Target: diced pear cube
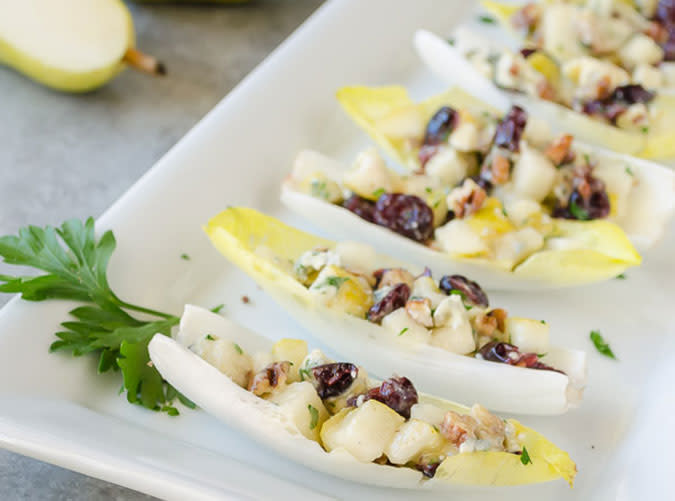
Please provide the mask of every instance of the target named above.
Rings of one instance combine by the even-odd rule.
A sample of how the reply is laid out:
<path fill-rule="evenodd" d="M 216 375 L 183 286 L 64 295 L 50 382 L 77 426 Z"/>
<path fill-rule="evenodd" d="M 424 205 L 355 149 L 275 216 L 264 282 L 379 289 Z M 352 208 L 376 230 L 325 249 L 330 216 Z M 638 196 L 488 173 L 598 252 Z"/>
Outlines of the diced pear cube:
<path fill-rule="evenodd" d="M 435 238 L 442 250 L 451 254 L 466 256 L 474 256 L 484 254 L 488 251 L 488 247 L 479 235 L 475 233 L 469 223 L 461 219 L 454 219 L 435 230 Z"/>
<path fill-rule="evenodd" d="M 310 293 L 326 306 L 362 318 L 373 304 L 372 289 L 364 277 L 351 273 L 340 267 L 332 265 L 328 265 L 323 268 L 309 289 Z"/>
<path fill-rule="evenodd" d="M 326 421 L 321 429 L 321 439 L 326 450 L 330 451 L 341 448 L 353 455 L 358 460 L 364 462 L 370 462 L 380 457 L 383 453 L 385 448 L 392 440 L 396 432 L 405 422 L 404 418 L 387 406 L 375 400 L 369 400 L 356 409 L 349 408 L 344 409 Z"/>
<path fill-rule="evenodd" d="M 452 295 L 445 298 L 436 309 L 434 313 L 434 323 L 439 326 L 432 330 L 431 339 L 431 345 L 459 354 L 465 354 L 473 352 L 476 347 L 472 329 L 469 318 L 460 296 L 456 295 Z"/>
<path fill-rule="evenodd" d="M 411 407 L 411 419 L 416 419 L 438 427 L 442 422 L 445 416 L 446 411 L 432 404 L 424 403 L 417 403 Z"/>
<path fill-rule="evenodd" d="M 246 387 L 253 372 L 253 363 L 251 357 L 246 353 L 236 344 L 229 340 L 216 338 L 210 335 L 207 335 L 199 341 L 195 347 L 196 353 L 209 363 L 218 369 L 233 380 L 239 386 Z"/>
<path fill-rule="evenodd" d="M 447 296 L 445 293 L 441 292 L 433 278 L 428 276 L 422 275 L 414 280 L 411 295 L 413 297 L 430 298 L 432 308 L 436 308 Z"/>
<path fill-rule="evenodd" d="M 631 69 L 641 63 L 650 65 L 658 63 L 663 59 L 664 53 L 663 49 L 650 37 L 644 34 L 638 33 L 632 37 L 619 49 L 618 54 L 623 66 Z"/>
<path fill-rule="evenodd" d="M 533 253 L 541 249 L 544 245 L 544 238 L 538 231 L 530 227 L 525 227 L 519 230 L 507 233 L 503 235 L 494 241 L 494 252 L 496 260 L 508 263 L 512 266 L 520 262 Z"/>
<path fill-rule="evenodd" d="M 439 449 L 443 446 L 443 439 L 438 431 L 431 425 L 423 421 L 415 419 L 411 419 L 401 426 L 394 436 L 392 441 L 388 444 L 384 451 L 390 462 L 394 464 L 401 465 L 405 464 L 418 458 L 421 454 Z"/>
<path fill-rule="evenodd" d="M 548 195 L 551 190 L 556 177 L 557 171 L 552 162 L 540 151 L 524 144 L 521 150 L 521 154 L 513 169 L 512 175 L 514 191 L 521 197 L 530 199 L 538 202 L 544 199 Z"/>
<path fill-rule="evenodd" d="M 339 255 L 342 266 L 349 270 L 360 273 L 371 273 L 376 267 L 377 256 L 375 250 L 371 245 L 350 241 L 338 242 L 335 248 L 335 252 Z"/>
<path fill-rule="evenodd" d="M 369 149 L 359 154 L 352 169 L 345 174 L 343 179 L 344 185 L 358 195 L 371 200 L 376 200 L 383 193 L 388 193 L 397 191 L 401 183 L 399 176 L 393 171 L 388 169 L 384 161 L 375 149 Z"/>
<path fill-rule="evenodd" d="M 287 361 L 292 363 L 288 377 L 288 381 L 293 382 L 300 381 L 299 370 L 304 359 L 308 353 L 308 349 L 306 341 L 297 339 L 284 338 L 275 343 L 272 349 L 272 355 L 273 361 Z"/>
<path fill-rule="evenodd" d="M 422 343 L 427 344 L 430 340 L 430 332 L 423 326 L 412 318 L 408 313 L 405 308 L 399 308 L 385 316 L 382 320 L 382 327 L 391 332 L 397 341 L 406 344 L 415 344 Z"/>
<path fill-rule="evenodd" d="M 506 332 L 510 339 L 510 343 L 518 347 L 521 352 L 526 353 L 536 353 L 540 354 L 547 353 L 549 349 L 549 328 L 548 324 L 542 321 L 532 319 L 516 317 L 507 317 L 505 326 Z"/>
<path fill-rule="evenodd" d="M 320 431 L 323 424 L 330 416 L 322 401 L 311 383 L 306 382 L 296 382 L 286 386 L 283 390 L 273 393 L 269 400 L 277 404 L 283 413 L 293 420 L 300 432 L 307 438 L 315 441 L 319 441 Z"/>
<path fill-rule="evenodd" d="M 405 140 L 422 140 L 424 135 L 425 127 L 425 122 L 418 105 L 409 105 L 411 106 L 400 107 L 377 121 L 376 128 L 382 133 L 394 139 Z"/>
<path fill-rule="evenodd" d="M 427 175 L 438 180 L 441 184 L 452 187 L 456 185 L 467 176 L 469 169 L 472 165 L 471 161 L 465 155 L 450 147 L 443 147 L 427 162 L 424 169 Z"/>

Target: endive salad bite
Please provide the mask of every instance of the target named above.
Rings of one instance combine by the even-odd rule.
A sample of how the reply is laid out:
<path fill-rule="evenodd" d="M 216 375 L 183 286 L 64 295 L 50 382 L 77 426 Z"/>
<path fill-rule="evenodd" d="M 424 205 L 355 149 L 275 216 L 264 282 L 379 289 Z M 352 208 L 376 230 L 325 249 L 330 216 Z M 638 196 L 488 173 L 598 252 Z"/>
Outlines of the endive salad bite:
<path fill-rule="evenodd" d="M 368 245 L 351 242 L 333 242 L 290 227 L 271 217 L 247 208 L 229 208 L 212 219 L 206 230 L 213 243 L 223 254 L 249 274 L 295 318 L 342 356 L 369 367 L 378 375 L 383 376 L 399 370 L 414 379 L 423 391 L 458 400 L 477 400 L 490 409 L 509 412 L 537 414 L 559 414 L 580 402 L 586 375 L 586 353 L 549 346 L 549 326 L 545 321 L 517 317 L 500 308 L 490 307 L 487 296 L 478 284 L 460 274 L 434 278 L 429 270 L 407 266 L 398 261 L 378 254 Z"/>
<path fill-rule="evenodd" d="M 450 84 L 461 85 L 478 97 L 486 100 L 504 112 L 511 102 L 527 107 L 534 115 L 550 121 L 560 130 L 571 130 L 584 140 L 604 146 L 616 151 L 650 157 L 669 157 L 674 155 L 672 127 L 675 122 L 675 95 L 668 89 L 672 63 L 664 63 L 656 69 L 654 59 L 664 52 L 649 36 L 637 32 L 617 53 L 603 57 L 592 54 L 571 34 L 550 36 L 548 43 L 540 41 L 517 48 L 509 48 L 503 42 L 479 36 L 464 27 L 453 33 L 452 43 L 425 30 L 415 33 L 414 44 L 422 60 L 437 74 Z M 557 2 L 562 9 L 582 9 L 574 4 Z M 575 48 L 575 54 L 561 60 L 560 51 L 568 52 Z M 567 16 L 556 15 L 552 18 L 568 24 Z M 575 16 L 569 28 L 582 26 Z M 603 2 L 623 6 L 624 2 Z"/>
<path fill-rule="evenodd" d="M 158 333 L 150 342 L 149 351 L 152 362 L 162 376 L 207 412 L 281 454 L 310 468 L 352 481 L 398 488 L 441 488 L 450 485 L 513 485 L 543 482 L 561 478 L 572 484 L 577 468 L 569 456 L 542 436 L 512 419 L 502 420 L 477 403 L 470 408 L 419 393 L 411 380 L 403 376 L 395 376 L 383 381 L 370 380 L 365 368 L 349 362 L 331 360 L 319 350 L 308 351 L 307 342 L 296 339 L 283 339 L 275 343 L 206 310 L 187 305 L 175 340 Z"/>
<path fill-rule="evenodd" d="M 488 288 L 524 288 L 574 285 L 612 278 L 641 260 L 631 241 L 646 248 L 660 237 L 673 207 L 675 174 L 663 166 L 579 144 L 570 133 L 551 136 L 540 131 L 537 124 L 523 109 L 514 106 L 504 117 L 457 88 L 415 104 L 402 87 L 369 88 L 352 86 L 339 91 L 340 102 L 385 150 L 411 171 L 404 176 L 389 168 L 374 149 L 360 153 L 350 169 L 313 151 L 299 153 L 292 172 L 282 185 L 282 201 L 293 210 L 344 238 L 362 240 L 416 264 L 444 271 L 451 269 L 473 276 Z"/>

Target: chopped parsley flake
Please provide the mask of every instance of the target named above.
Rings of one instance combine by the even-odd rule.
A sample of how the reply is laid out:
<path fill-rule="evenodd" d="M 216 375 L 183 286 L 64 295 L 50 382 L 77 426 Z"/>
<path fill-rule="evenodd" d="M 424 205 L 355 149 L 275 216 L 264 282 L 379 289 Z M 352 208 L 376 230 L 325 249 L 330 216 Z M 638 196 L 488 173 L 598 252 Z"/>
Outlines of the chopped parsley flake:
<path fill-rule="evenodd" d="M 212 341 L 216 340 L 216 338 L 210 334 L 207 334 L 206 337 L 206 339 Z"/>
<path fill-rule="evenodd" d="M 578 206 L 575 201 L 571 201 L 569 205 L 569 210 L 572 215 L 575 219 L 580 220 L 589 220 L 590 217 L 587 211 L 581 207 Z"/>
<path fill-rule="evenodd" d="M 311 195 L 315 197 L 324 199 L 328 199 L 328 193 L 326 183 L 325 181 L 312 180 L 311 185 Z"/>
<path fill-rule="evenodd" d="M 348 277 L 331 276 L 326 278 L 325 283 L 330 286 L 334 287 L 338 290 L 345 282 L 350 280 L 350 278 Z"/>
<path fill-rule="evenodd" d="M 601 335 L 599 331 L 590 331 L 590 338 L 598 352 L 612 359 L 616 360 L 616 357 L 608 344 Z"/>
<path fill-rule="evenodd" d="M 318 424 L 319 414 L 317 409 L 310 404 L 308 404 L 308 410 L 310 414 L 311 419 L 310 424 L 310 430 L 311 430 L 315 429 Z"/>
<path fill-rule="evenodd" d="M 644 127 L 640 127 L 642 128 L 640 129 L 643 134 L 648 134 L 649 132 L 649 127 L 645 126 L 642 126 Z"/>
<path fill-rule="evenodd" d="M 546 321 L 544 320 L 540 320 L 540 323 L 545 324 L 546 324 Z"/>
<path fill-rule="evenodd" d="M 626 166 L 625 168 L 625 172 L 629 175 L 632 176 L 634 176 L 634 172 L 632 170 L 630 166 Z"/>
<path fill-rule="evenodd" d="M 181 257 L 181 259 L 188 261 L 190 260 L 190 256 L 188 254 L 184 253 L 182 253 L 180 257 Z"/>
<path fill-rule="evenodd" d="M 426 193 L 430 193 L 429 194 L 433 192 L 431 191 L 433 191 L 431 187 L 426 187 L 425 189 Z"/>
<path fill-rule="evenodd" d="M 162 412 L 166 412 L 169 416 L 174 417 L 179 415 L 179 410 L 172 406 L 163 406 L 161 409 Z"/>
<path fill-rule="evenodd" d="M 496 22 L 495 18 L 492 17 L 488 15 L 481 15 L 478 17 L 478 21 L 485 24 L 495 24 Z"/>
<path fill-rule="evenodd" d="M 241 347 L 236 343 L 233 343 L 233 345 L 236 351 L 241 355 L 243 355 L 243 351 Z"/>
<path fill-rule="evenodd" d="M 456 41 L 455 40 L 454 38 L 450 38 L 446 40 L 449 45 L 454 46 Z"/>
<path fill-rule="evenodd" d="M 523 465 L 532 464 L 532 461 L 527 450 L 525 446 L 523 446 L 523 447 L 520 459 Z"/>
<path fill-rule="evenodd" d="M 450 295 L 459 295 L 464 301 L 466 298 L 465 293 L 461 291 L 456 289 L 452 289 L 450 292 Z"/>
<path fill-rule="evenodd" d="M 217 314 L 218 313 L 223 309 L 225 305 L 221 303 L 221 304 L 218 305 L 210 310 L 212 312 Z"/>
<path fill-rule="evenodd" d="M 406 333 L 409 329 L 410 328 L 406 327 L 402 329 L 398 334 L 398 336 L 400 336 Z"/>
<path fill-rule="evenodd" d="M 384 188 L 379 188 L 372 193 L 372 196 L 375 197 L 379 198 L 381 195 L 385 193 L 385 192 Z"/>
<path fill-rule="evenodd" d="M 299 370 L 299 375 L 301 379 L 301 381 L 304 381 L 306 376 L 307 380 L 311 378 L 310 369 L 304 368 L 300 369 Z"/>
<path fill-rule="evenodd" d="M 625 280 L 627 277 L 624 273 L 618 275 L 614 278 L 621 280 Z"/>

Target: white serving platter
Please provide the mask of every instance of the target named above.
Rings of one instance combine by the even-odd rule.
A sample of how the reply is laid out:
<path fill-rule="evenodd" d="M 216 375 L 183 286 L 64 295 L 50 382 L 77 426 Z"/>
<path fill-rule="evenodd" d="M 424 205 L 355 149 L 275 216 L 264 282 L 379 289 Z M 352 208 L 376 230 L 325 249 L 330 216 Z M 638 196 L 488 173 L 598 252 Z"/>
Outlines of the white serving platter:
<path fill-rule="evenodd" d="M 326 348 L 301 329 L 248 279 L 219 256 L 200 229 L 202 224 L 227 205 L 243 204 L 264 210 L 307 229 L 312 229 L 283 211 L 278 201 L 279 185 L 298 149 L 309 147 L 348 160 L 367 140 L 344 116 L 333 97 L 336 89 L 344 84 L 407 84 L 416 98 L 443 89 L 415 57 L 411 42 L 414 31 L 422 27 L 445 34 L 475 8 L 474 3 L 445 0 L 334 0 L 326 4 L 237 87 L 127 193 L 98 220 L 99 229 L 113 228 L 119 244 L 108 271 L 111 284 L 125 300 L 178 314 L 186 301 L 210 307 L 224 302 L 226 315 L 271 337 L 306 336 L 312 345 Z M 454 496 L 366 487 L 298 466 L 225 427 L 203 412 L 185 410 L 175 419 L 128 404 L 117 392 L 120 382 L 117 375 L 95 376 L 95 360 L 48 354 L 47 349 L 72 304 L 64 302 L 28 303 L 14 299 L 0 311 L 0 445 L 5 448 L 167 499 L 430 499 Z M 545 318 L 552 326 L 553 342 L 590 351 L 589 382 L 583 406 L 562 417 L 521 419 L 570 452 L 580 471 L 573 491 L 563 481 L 519 488 L 458 489 L 456 498 L 481 500 L 566 499 L 667 499 L 674 465 L 675 363 L 675 322 L 671 319 L 675 294 L 675 273 L 670 260 L 675 246 L 675 228 L 672 224 L 667 238 L 645 256 L 645 265 L 627 273 L 627 279 L 578 289 L 531 294 L 525 292 L 492 294 L 494 303 L 504 305 L 511 313 Z M 588 339 L 589 330 L 599 328 L 621 360 L 614 362 L 596 353 Z M 251 304 L 242 304 L 241 295 L 249 295 Z M 182 252 L 191 255 L 190 261 L 180 259 Z"/>

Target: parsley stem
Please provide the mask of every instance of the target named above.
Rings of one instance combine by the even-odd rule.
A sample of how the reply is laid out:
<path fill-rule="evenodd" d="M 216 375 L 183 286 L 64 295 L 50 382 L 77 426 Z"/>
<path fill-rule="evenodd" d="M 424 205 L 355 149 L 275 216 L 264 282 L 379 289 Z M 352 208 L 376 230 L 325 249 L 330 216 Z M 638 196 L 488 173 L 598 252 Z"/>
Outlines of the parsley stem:
<path fill-rule="evenodd" d="M 142 307 L 128 303 L 118 299 L 118 306 L 141 313 L 143 313 L 163 318 L 169 320 L 177 320 L 178 317 L 168 314 L 147 308 Z"/>

